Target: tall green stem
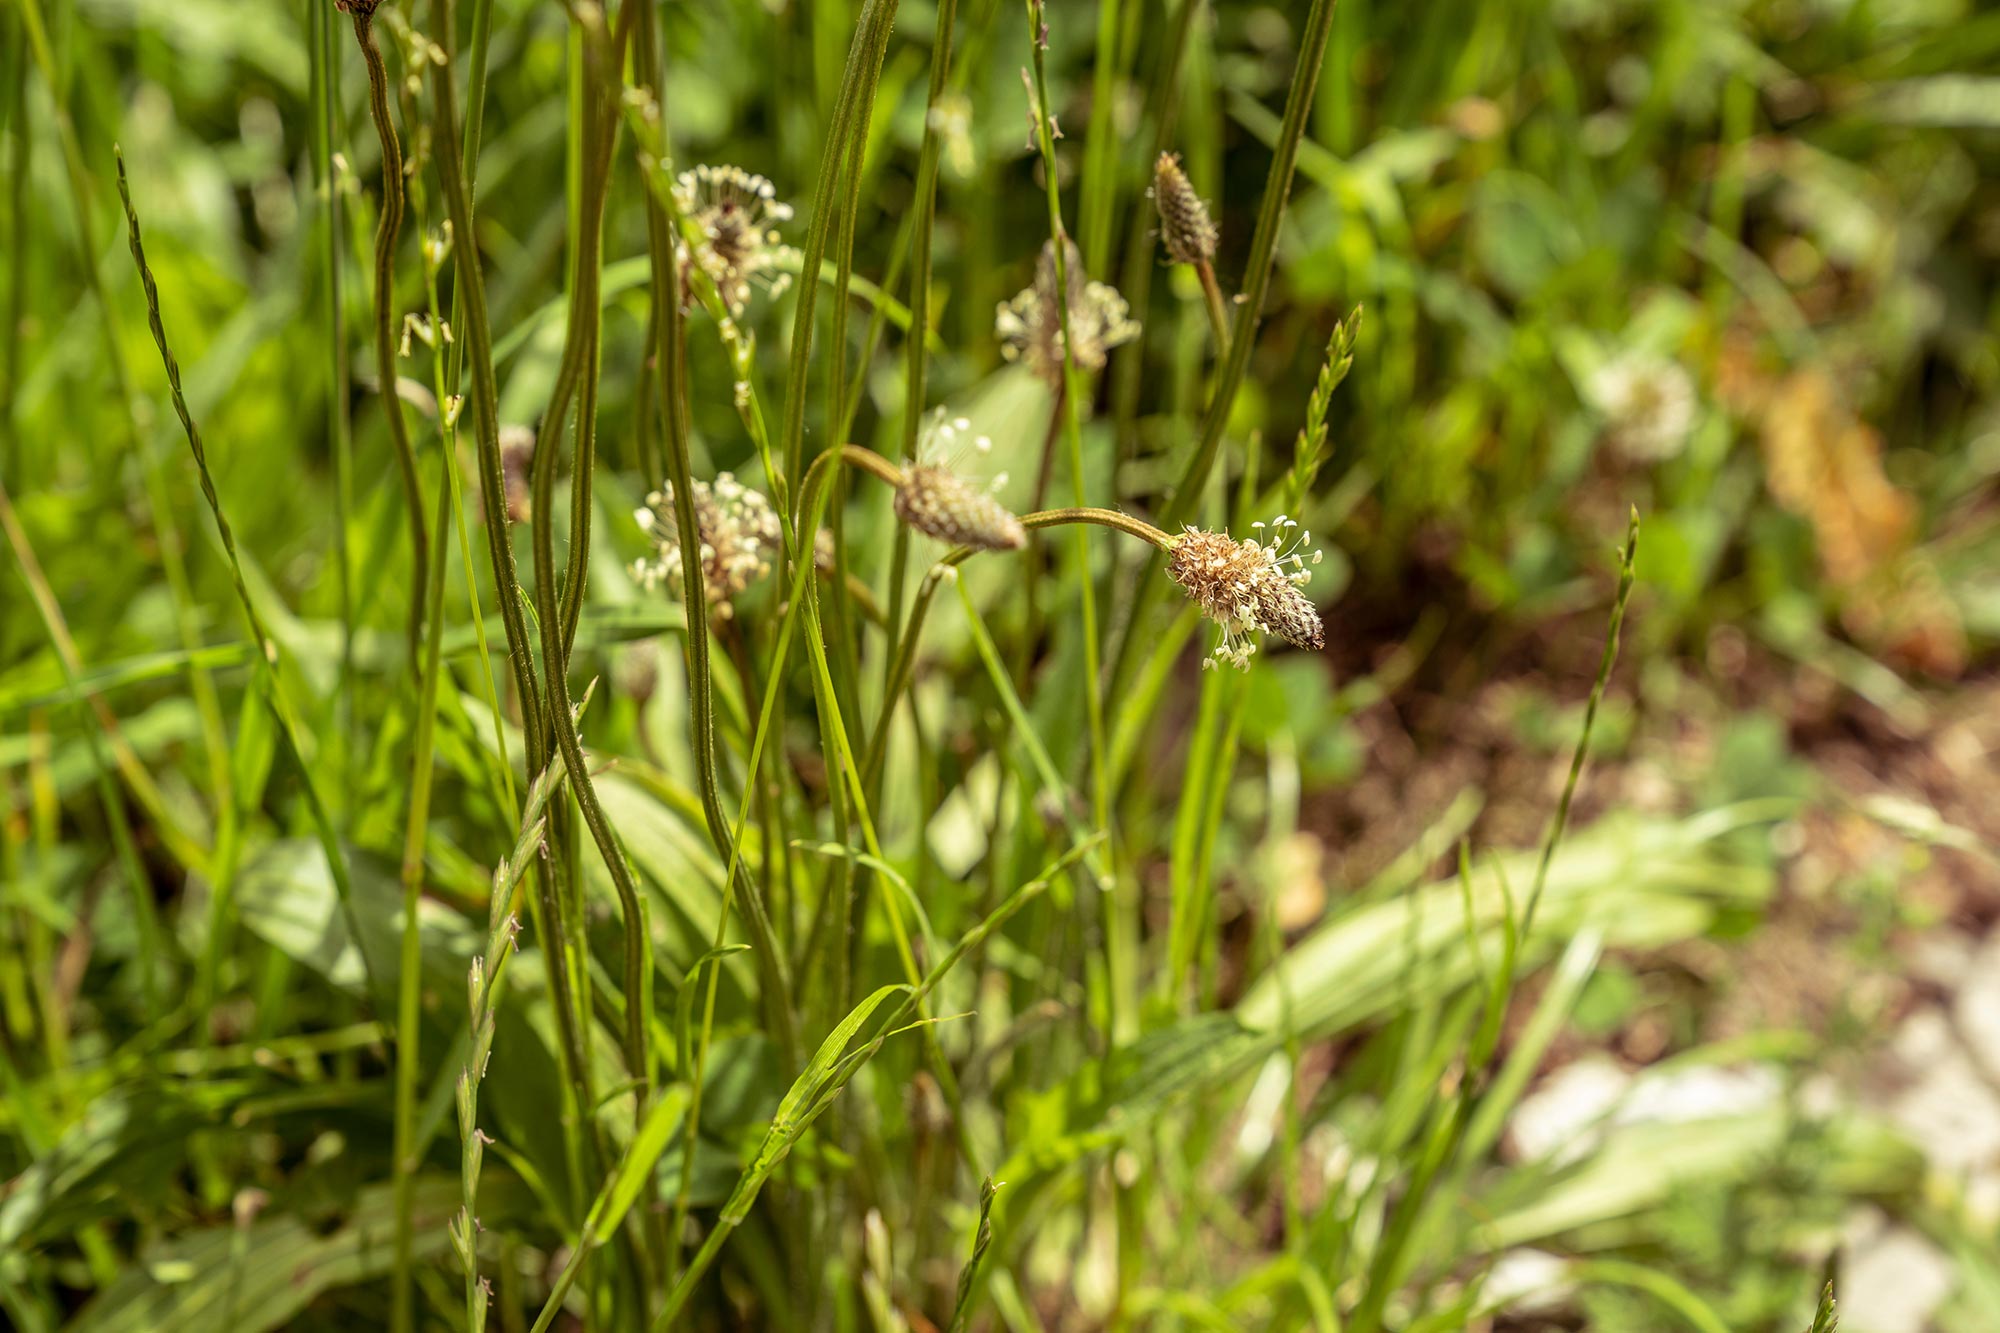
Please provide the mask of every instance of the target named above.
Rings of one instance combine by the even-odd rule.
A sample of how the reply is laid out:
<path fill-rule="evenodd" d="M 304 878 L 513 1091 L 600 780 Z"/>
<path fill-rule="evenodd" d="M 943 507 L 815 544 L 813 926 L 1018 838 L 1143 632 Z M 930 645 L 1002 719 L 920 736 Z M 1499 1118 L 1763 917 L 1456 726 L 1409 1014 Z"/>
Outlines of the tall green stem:
<path fill-rule="evenodd" d="M 373 32 L 373 4 L 351 12 L 356 40 L 364 56 L 370 88 L 370 109 L 381 146 L 381 209 L 374 256 L 375 352 L 378 389 L 405 493 L 412 545 L 412 592 L 408 624 L 408 645 L 411 664 L 416 665 L 424 616 L 424 601 L 429 542 L 424 516 L 421 484 L 399 394 L 396 355 L 394 271 L 396 246 L 405 212 L 404 166 L 400 143 L 390 112 L 387 71 Z"/>
<path fill-rule="evenodd" d="M 548 701 L 547 720 L 585 822 L 611 876 L 624 916 L 624 1053 L 630 1077 L 648 1085 L 647 1018 L 640 1007 L 648 949 L 636 881 L 596 796 L 576 728 L 565 723 L 572 713 L 567 677 L 570 648 L 587 577 L 593 472 L 603 214 L 608 190 L 616 112 L 606 67 L 615 60 L 623 40 L 607 49 L 602 28 L 583 32 L 585 102 L 583 199 L 566 357 L 579 405 L 571 477 L 570 551 L 561 592 L 557 592 L 554 559 L 553 472 L 567 403 L 556 402 L 545 421 L 534 464 L 534 564 Z M 628 35 L 633 7 L 621 12 L 618 37 Z"/>
<path fill-rule="evenodd" d="M 421 944 L 419 914 L 432 787 L 437 694 L 442 665 L 444 583 L 449 545 L 441 540 L 434 544 L 425 577 L 428 612 L 417 706 L 410 797 L 401 862 L 402 928 L 398 988 L 393 1150 L 395 1227 L 391 1296 L 391 1326 L 395 1333 L 405 1333 L 413 1327 L 412 1293 L 413 1183 L 419 1162 L 415 1142 L 415 1114 L 421 1050 Z M 439 476 L 436 531 L 442 534 L 451 517 L 451 488 L 445 475 Z M 443 468 L 455 467 L 455 430 L 449 413 L 444 418 Z"/>
<path fill-rule="evenodd" d="M 1088 538 L 1079 528 L 1072 557 L 1081 617 L 1093 816 L 1096 827 L 1107 831 L 1111 823 L 1099 640 Z M 1063 222 L 1046 75 L 1046 33 L 1043 0 L 1027 0 L 1032 56 L 1035 136 L 1040 148 L 1045 177 L 1049 232 L 1055 263 L 1057 293 L 1069 293 L 1069 246 Z M 1103 885 L 1106 920 L 1107 1023 L 1112 1047 L 1137 1036 L 1136 1021 L 1126 1001 L 1133 994 L 1132 961 L 1122 943 L 1125 933 L 1120 920 L 1114 879 Z M 1080 417 L 1085 384 L 1075 362 L 1070 303 L 1066 296 L 1056 301 L 1062 333 L 1064 389 L 1060 396 L 1065 440 L 1076 502 L 1081 508 L 1087 500 Z"/>
<path fill-rule="evenodd" d="M 761 1004 L 788 1069 L 797 1062 L 797 1041 L 791 982 L 764 894 L 739 863 L 729 821 L 721 803 L 716 756 L 710 627 L 701 609 L 708 605 L 700 560 L 683 561 L 683 604 L 689 609 L 684 645 L 689 687 L 690 736 L 704 821 L 712 844 L 728 866 L 724 909 L 739 896 L 758 968 Z M 677 539 L 683 551 L 701 550 L 685 405 L 690 400 L 686 376 L 686 323 L 679 298 L 680 279 L 672 254 L 682 223 L 671 189 L 654 188 L 649 191 L 649 254 L 657 318 L 658 414 L 666 429 L 665 469 L 673 488 Z M 655 125 L 662 138 L 649 182 L 666 173 L 664 127 Z M 755 763 L 748 769 L 754 787 Z"/>
<path fill-rule="evenodd" d="M 549 737 L 519 585 L 505 503 L 505 482 L 499 444 L 498 392 L 483 269 L 479 261 L 471 192 L 462 155 L 453 66 L 455 34 L 452 0 L 436 0 L 432 7 L 433 39 L 446 56 L 433 67 L 434 151 L 445 201 L 459 249 L 454 294 L 462 299 L 465 319 L 454 340 L 465 349 L 471 380 L 470 393 L 488 547 L 520 712 L 529 774 L 540 774 L 547 766 Z M 574 1187 L 587 1142 L 589 1068 L 559 937 L 561 905 L 551 858 L 544 854 L 536 877 L 542 911 L 539 926 L 544 942 L 560 1040 L 558 1052 L 565 1076 L 564 1141 Z"/>
<path fill-rule="evenodd" d="M 819 283 L 815 280 L 825 256 L 828 234 L 834 215 L 834 197 L 862 93 L 879 61 L 893 26 L 899 0 L 864 0 L 850 48 L 843 77 L 821 154 L 821 165 L 800 271 L 805 277 L 798 285 L 781 432 L 784 473 L 788 479 L 798 477 L 803 456 L 805 403 Z M 791 553 L 791 559 L 812 559 L 810 551 Z"/>

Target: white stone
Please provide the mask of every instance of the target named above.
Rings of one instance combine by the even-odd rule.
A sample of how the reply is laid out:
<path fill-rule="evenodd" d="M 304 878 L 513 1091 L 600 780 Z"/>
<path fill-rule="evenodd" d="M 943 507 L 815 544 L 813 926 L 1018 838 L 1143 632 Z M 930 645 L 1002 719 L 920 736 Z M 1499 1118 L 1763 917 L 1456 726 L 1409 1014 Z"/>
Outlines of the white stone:
<path fill-rule="evenodd" d="M 1933 1316 L 1956 1286 L 1952 1261 L 1926 1238 L 1908 1227 L 1894 1225 L 1878 1232 L 1850 1253 L 1839 1297 L 1840 1328 L 1846 1333 L 1927 1333 Z"/>
<path fill-rule="evenodd" d="M 2000 1099 L 1965 1050 L 1956 1042 L 1942 1015 L 1931 1009 L 1911 1016 L 1892 1042 L 1893 1052 L 1914 1075 L 1914 1081 L 1888 1099 L 1887 1115 L 1937 1168 L 1954 1173 L 1971 1172 L 2000 1160 Z"/>
<path fill-rule="evenodd" d="M 1575 1160 L 1589 1152 L 1599 1136 L 1596 1132 L 1631 1087 L 1632 1076 L 1607 1057 L 1588 1055 L 1550 1074 L 1536 1090 L 1522 1099 L 1510 1119 L 1508 1135 L 1516 1157 L 1527 1162 L 1547 1158 L 1559 1163 Z"/>
<path fill-rule="evenodd" d="M 2000 1081 L 2000 931 L 1995 931 L 1982 944 L 1966 969 L 1954 1005 L 1954 1016 L 1962 1039 L 1988 1078 Z"/>

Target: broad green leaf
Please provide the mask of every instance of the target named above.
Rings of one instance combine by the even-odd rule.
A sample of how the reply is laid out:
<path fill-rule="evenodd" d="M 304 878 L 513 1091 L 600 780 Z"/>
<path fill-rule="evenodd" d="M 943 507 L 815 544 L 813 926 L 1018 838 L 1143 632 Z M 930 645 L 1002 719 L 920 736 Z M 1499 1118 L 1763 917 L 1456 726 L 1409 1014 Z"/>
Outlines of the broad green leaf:
<path fill-rule="evenodd" d="M 193 1231 L 146 1252 L 118 1280 L 82 1309 L 69 1327 L 72 1333 L 206 1333 L 216 1330 L 250 1333 L 289 1327 L 324 1292 L 380 1279 L 391 1269 L 395 1220 L 390 1185 L 364 1189 L 354 1210 L 333 1231 L 321 1231 L 296 1214 L 274 1210 L 246 1226 L 222 1226 Z M 448 1250 L 446 1223 L 460 1204 L 459 1183 L 452 1177 L 429 1176 L 414 1183 L 414 1257 L 423 1262 L 440 1256 Z M 482 1188 L 482 1213 L 496 1220 L 509 1206 L 511 1191 L 503 1177 L 487 1181 Z"/>
<path fill-rule="evenodd" d="M 0 1252 L 30 1243 L 40 1237 L 58 1235 L 90 1218 L 123 1213 L 152 1191 L 153 1181 L 163 1186 L 186 1166 L 189 1137 L 201 1129 L 221 1127 L 225 1109 L 242 1098 L 254 1085 L 244 1080 L 219 1080 L 197 1084 L 118 1088 L 98 1096 L 47 1152 L 8 1183 L 4 1201 L 0 1201 Z"/>

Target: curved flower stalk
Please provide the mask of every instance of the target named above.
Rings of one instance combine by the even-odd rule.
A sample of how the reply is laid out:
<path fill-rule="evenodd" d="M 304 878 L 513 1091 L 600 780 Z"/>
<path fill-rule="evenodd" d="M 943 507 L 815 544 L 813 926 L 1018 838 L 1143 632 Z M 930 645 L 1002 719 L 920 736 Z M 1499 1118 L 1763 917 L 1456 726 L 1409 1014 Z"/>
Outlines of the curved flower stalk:
<path fill-rule="evenodd" d="M 846 444 L 823 455 L 822 468 L 842 463 L 869 472 L 894 490 L 894 512 L 909 528 L 950 544 L 987 552 L 1020 549 L 1027 537 L 1024 521 L 942 461 L 922 461 L 905 468 L 864 447 Z M 927 443 L 949 444 L 970 428 L 966 419 L 946 420 L 940 412 L 937 427 L 926 436 Z M 972 447 L 983 452 L 991 443 L 982 436 L 969 441 Z M 825 533 L 812 524 L 815 541 Z"/>
<path fill-rule="evenodd" d="M 1067 291 L 1068 326 L 1074 339 L 1073 358 L 1078 370 L 1091 375 L 1103 369 L 1111 349 L 1137 338 L 1141 326 L 1130 317 L 1129 304 L 1112 286 L 1086 278 L 1079 248 L 1065 236 L 1064 283 L 1059 278 L 1054 241 L 1045 242 L 1037 262 L 1035 282 L 996 310 L 995 331 L 1006 359 L 1025 363 L 1039 379 L 1060 390 L 1064 373 L 1064 287 Z"/>
<path fill-rule="evenodd" d="M 429 567 L 429 540 L 415 451 L 404 419 L 393 330 L 395 321 L 395 252 L 406 210 L 405 161 L 391 114 L 388 73 L 372 27 L 379 0 L 336 0 L 336 6 L 351 17 L 356 41 L 364 57 L 369 82 L 371 115 L 378 133 L 381 155 L 381 206 L 374 251 L 375 357 L 378 389 L 408 509 L 413 571 L 407 632 L 410 664 L 416 668 L 425 617 L 423 571 Z"/>

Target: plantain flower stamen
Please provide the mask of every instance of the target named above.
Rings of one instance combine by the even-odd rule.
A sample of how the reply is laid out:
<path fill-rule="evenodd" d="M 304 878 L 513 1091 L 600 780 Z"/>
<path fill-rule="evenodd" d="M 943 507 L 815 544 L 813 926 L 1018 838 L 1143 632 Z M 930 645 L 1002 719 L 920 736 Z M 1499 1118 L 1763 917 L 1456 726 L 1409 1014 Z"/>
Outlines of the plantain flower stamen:
<path fill-rule="evenodd" d="M 744 486 L 725 471 L 713 483 L 693 482 L 695 515 L 701 544 L 700 555 L 705 598 L 720 619 L 728 619 L 733 613 L 729 601 L 768 573 L 781 540 L 778 517 L 762 493 Z M 633 512 L 636 521 L 655 546 L 655 557 L 634 563 L 632 574 L 644 587 L 653 588 L 665 583 L 684 597 L 682 574 L 684 560 L 674 506 L 674 494 L 671 482 L 646 496 L 645 506 Z"/>
<path fill-rule="evenodd" d="M 1173 541 L 1167 572 L 1204 614 L 1221 628 L 1221 642 L 1203 664 L 1205 669 L 1224 662 L 1245 669 L 1256 650 L 1256 632 L 1270 633 L 1299 647 L 1315 650 L 1324 648 L 1324 629 L 1317 610 L 1301 590 L 1311 579 L 1311 566 L 1319 564 L 1320 552 L 1305 553 L 1311 536 L 1282 514 L 1269 524 L 1252 525 L 1260 536 L 1240 542 L 1226 534 L 1188 527 Z"/>
<path fill-rule="evenodd" d="M 773 272 L 780 256 L 786 252 L 775 224 L 791 220 L 792 206 L 776 199 L 774 185 L 766 178 L 734 166 L 699 165 L 678 175 L 673 192 L 678 207 L 698 228 L 702 238 L 694 250 L 694 261 L 713 281 L 730 315 L 741 319 L 749 305 L 753 283 L 767 286 L 774 297 L 789 287 L 790 274 Z M 683 264 L 688 260 L 685 243 L 678 250 Z"/>
<path fill-rule="evenodd" d="M 1034 374 L 1052 387 L 1062 386 L 1064 370 L 1063 315 L 1054 241 L 1045 243 L 1038 259 L 1034 284 L 997 308 L 995 330 L 1005 359 L 1026 363 Z M 1073 358 L 1078 369 L 1090 375 L 1102 370 L 1112 349 L 1137 337 L 1141 326 L 1130 317 L 1129 303 L 1112 287 L 1086 278 L 1079 249 L 1065 237 L 1065 266 L 1069 328 L 1074 339 Z"/>

